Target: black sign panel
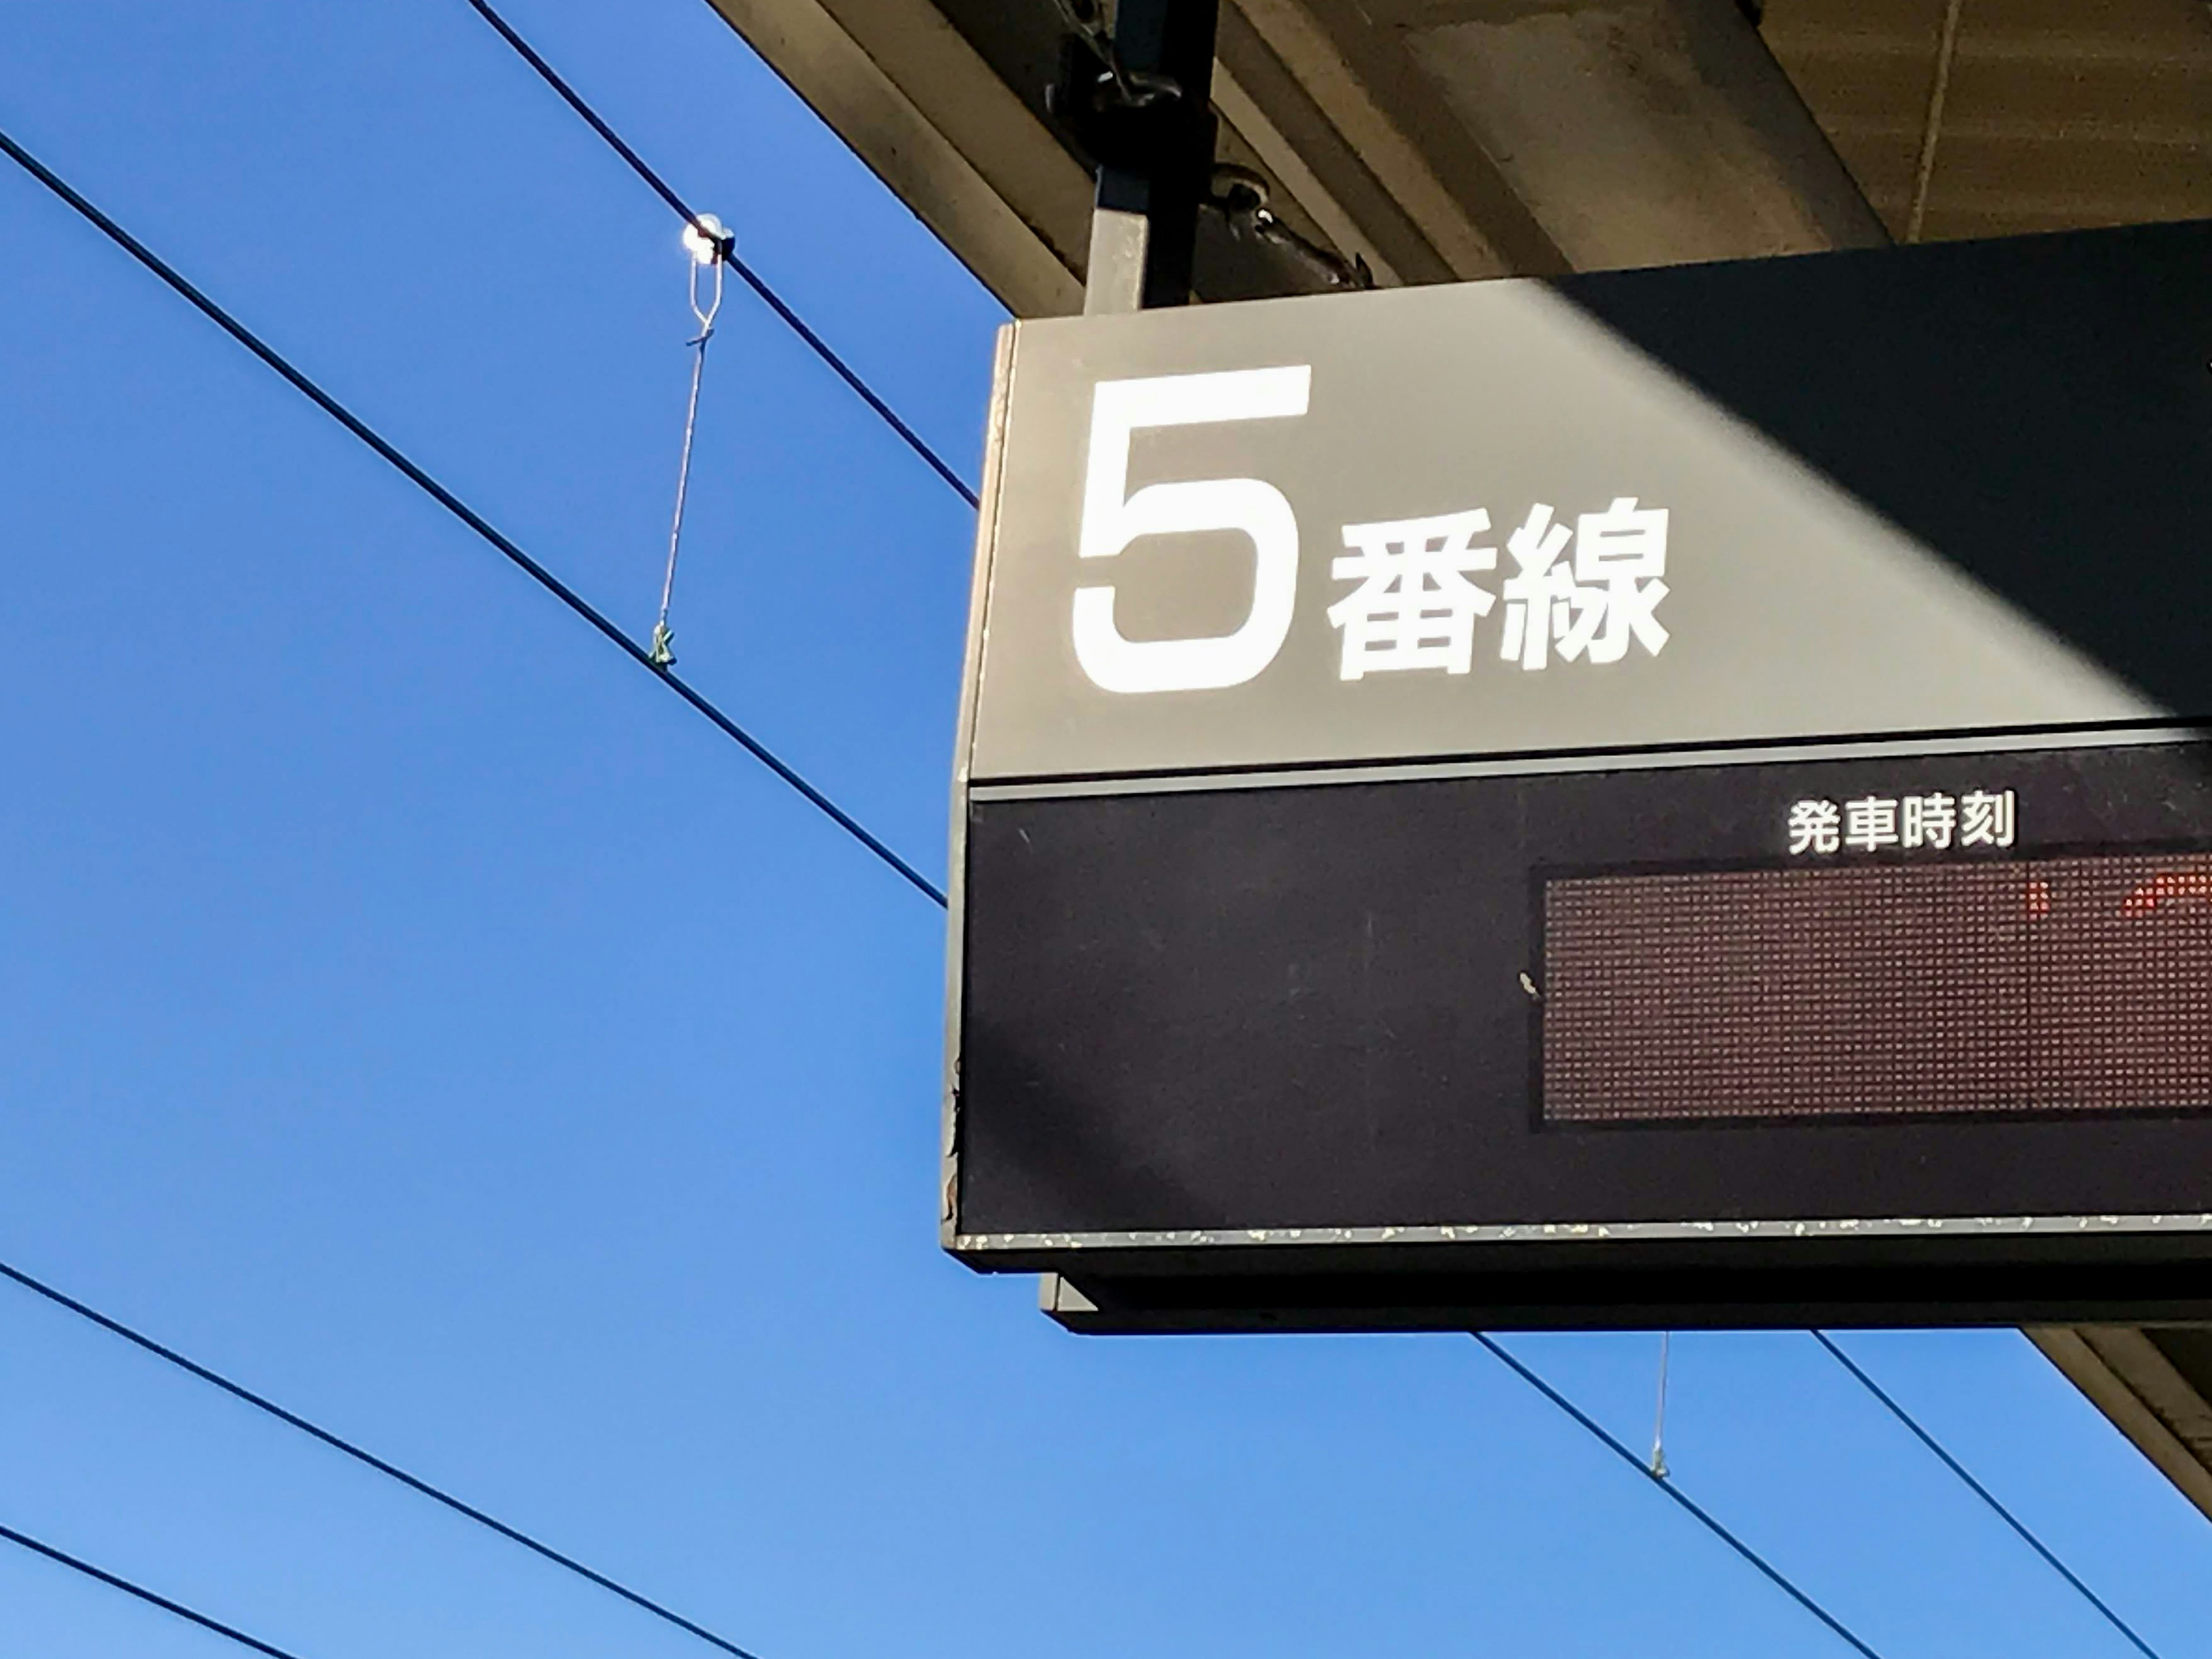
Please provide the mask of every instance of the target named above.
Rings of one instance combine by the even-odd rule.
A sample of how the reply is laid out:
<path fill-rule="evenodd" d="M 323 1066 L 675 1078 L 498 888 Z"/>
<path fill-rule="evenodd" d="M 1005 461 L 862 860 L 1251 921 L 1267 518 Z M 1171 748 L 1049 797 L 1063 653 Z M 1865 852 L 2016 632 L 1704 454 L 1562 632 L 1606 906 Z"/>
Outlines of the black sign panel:
<path fill-rule="evenodd" d="M 2192 838 L 2212 817 L 2212 748 L 2166 744 L 975 803 L 966 933 L 957 1248 L 995 1264 L 1057 1267 L 1094 1291 L 1200 1300 L 1178 1318 L 1124 1310 L 1122 1325 L 1449 1323 L 1466 1315 L 1637 1322 L 1664 1284 L 1674 1317 L 1802 1322 L 1818 1282 L 1775 1272 L 1791 1264 L 1845 1274 L 1825 1306 L 1892 1318 L 2018 1317 L 2060 1295 L 2177 1307 L 2211 1301 L 2212 1118 L 2212 858 Z M 1559 1253 L 1660 1275 L 1597 1305 L 1565 1295 Z M 1946 845 L 1905 846 L 1904 800 L 1951 805 Z M 2027 1273 L 1966 1291 L 1927 1264 L 1965 1260 Z M 1304 1314 L 1285 1307 L 1276 1273 L 1336 1286 Z M 1683 1272 L 1728 1245 L 1767 1275 Z M 2087 1256 L 2112 1269 L 2088 1291 L 2051 1269 Z M 1990 804 L 1973 845 L 1961 844 L 1961 801 Z M 1198 1290 L 1146 1275 L 1233 1273 Z M 1548 1316 L 1523 1270 L 1553 1273 Z M 1835 805 L 1834 844 L 1803 826 Z M 2196 1261 L 2179 1284 L 2146 1265 Z"/>

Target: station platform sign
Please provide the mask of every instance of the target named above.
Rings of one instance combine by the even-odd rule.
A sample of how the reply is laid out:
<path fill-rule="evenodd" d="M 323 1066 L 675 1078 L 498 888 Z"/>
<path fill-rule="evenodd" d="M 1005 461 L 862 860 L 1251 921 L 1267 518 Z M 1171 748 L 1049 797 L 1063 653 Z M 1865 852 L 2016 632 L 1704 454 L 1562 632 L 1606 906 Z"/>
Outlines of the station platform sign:
<path fill-rule="evenodd" d="M 2191 224 L 1685 268 L 1252 302 L 1012 325 L 1000 348 L 956 787 L 944 1242 L 971 1267 L 1050 1273 L 1049 1310 L 1081 1329 L 1160 1330 L 2145 1320 L 2212 1317 L 2212 226 Z"/>

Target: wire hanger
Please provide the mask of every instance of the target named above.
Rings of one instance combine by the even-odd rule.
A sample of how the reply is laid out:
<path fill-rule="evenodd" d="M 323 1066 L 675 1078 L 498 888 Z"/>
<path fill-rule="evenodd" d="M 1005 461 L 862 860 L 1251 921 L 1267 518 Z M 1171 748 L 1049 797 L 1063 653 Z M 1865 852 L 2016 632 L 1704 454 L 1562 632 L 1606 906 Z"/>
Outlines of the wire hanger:
<path fill-rule="evenodd" d="M 708 346 L 722 301 L 725 270 L 735 247 L 734 238 L 715 216 L 703 213 L 684 228 L 681 240 L 691 260 L 689 275 L 689 302 L 699 331 L 688 343 L 694 354 L 665 571 L 659 612 L 647 654 L 653 666 L 665 671 L 675 663 L 669 617 L 686 503 L 697 409 Z M 710 296 L 702 307 L 701 296 L 701 272 L 710 268 L 713 274 Z"/>

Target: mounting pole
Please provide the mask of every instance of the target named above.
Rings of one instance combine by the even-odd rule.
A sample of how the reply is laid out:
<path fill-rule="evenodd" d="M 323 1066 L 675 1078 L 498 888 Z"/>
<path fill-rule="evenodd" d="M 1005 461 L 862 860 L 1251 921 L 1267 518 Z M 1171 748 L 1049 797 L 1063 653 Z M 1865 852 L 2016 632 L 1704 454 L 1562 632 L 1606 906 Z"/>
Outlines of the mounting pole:
<path fill-rule="evenodd" d="M 1099 163 L 1085 310 L 1093 314 L 1184 304 L 1189 298 L 1198 210 L 1208 191 L 1214 155 L 1215 124 L 1209 104 L 1219 0 L 1120 0 L 1112 22 L 1112 75 L 1097 90 L 1124 102 L 1095 128 Z"/>

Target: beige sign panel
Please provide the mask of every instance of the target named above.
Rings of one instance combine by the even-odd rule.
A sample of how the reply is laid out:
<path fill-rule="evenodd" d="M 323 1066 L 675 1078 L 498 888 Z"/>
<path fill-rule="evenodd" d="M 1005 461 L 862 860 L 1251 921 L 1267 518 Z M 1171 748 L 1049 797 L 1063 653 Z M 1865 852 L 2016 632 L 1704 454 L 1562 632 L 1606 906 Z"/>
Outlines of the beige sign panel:
<path fill-rule="evenodd" d="M 969 664 L 976 782 L 1813 739 L 1903 732 L 1974 733 L 2144 720 L 2171 713 L 1702 392 L 1550 284 L 1504 282 L 1016 324 L 1002 366 L 993 497 L 984 515 L 979 657 Z"/>

